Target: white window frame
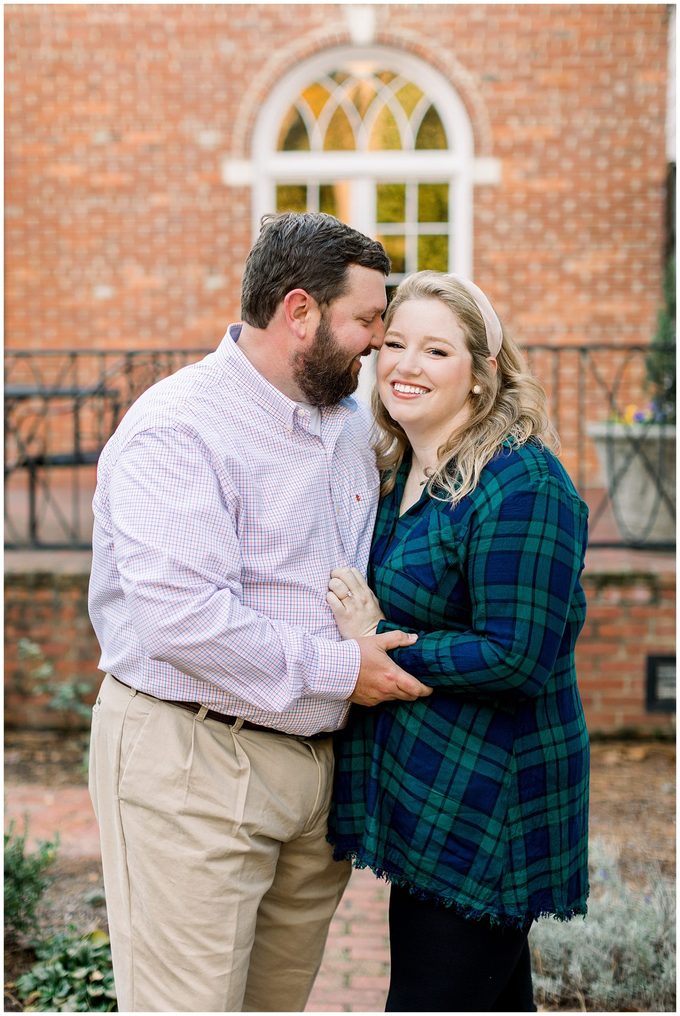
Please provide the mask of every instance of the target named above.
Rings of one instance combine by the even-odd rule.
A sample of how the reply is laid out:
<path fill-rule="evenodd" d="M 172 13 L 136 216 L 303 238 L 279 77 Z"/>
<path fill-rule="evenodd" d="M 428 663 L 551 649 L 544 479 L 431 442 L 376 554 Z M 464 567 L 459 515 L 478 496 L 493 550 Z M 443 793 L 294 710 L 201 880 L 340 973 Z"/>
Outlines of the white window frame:
<path fill-rule="evenodd" d="M 381 231 L 375 220 L 375 182 L 448 182 L 450 187 L 449 244 L 449 270 L 467 276 L 472 273 L 473 253 L 472 206 L 474 174 L 474 140 L 470 120 L 462 100 L 451 84 L 438 71 L 415 56 L 387 47 L 338 47 L 323 51 L 300 64 L 283 77 L 261 108 L 253 133 L 253 238 L 258 236 L 261 216 L 276 209 L 276 184 L 308 182 L 322 184 L 345 180 L 352 181 L 351 226 L 373 237 Z M 433 103 L 443 123 L 451 148 L 445 151 L 323 152 L 278 152 L 276 146 L 283 118 L 302 90 L 323 75 L 347 66 L 358 67 L 362 64 L 375 65 L 400 74 L 418 86 Z"/>

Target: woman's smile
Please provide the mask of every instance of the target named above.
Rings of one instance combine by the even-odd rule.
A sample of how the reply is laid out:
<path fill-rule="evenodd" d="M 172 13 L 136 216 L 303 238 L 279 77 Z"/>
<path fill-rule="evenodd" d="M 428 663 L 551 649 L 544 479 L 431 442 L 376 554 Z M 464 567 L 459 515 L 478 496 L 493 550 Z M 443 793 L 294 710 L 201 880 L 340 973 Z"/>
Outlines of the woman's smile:
<path fill-rule="evenodd" d="M 423 386 L 397 381 L 393 381 L 391 384 L 392 389 L 396 397 L 410 399 L 428 394 L 430 389 Z"/>

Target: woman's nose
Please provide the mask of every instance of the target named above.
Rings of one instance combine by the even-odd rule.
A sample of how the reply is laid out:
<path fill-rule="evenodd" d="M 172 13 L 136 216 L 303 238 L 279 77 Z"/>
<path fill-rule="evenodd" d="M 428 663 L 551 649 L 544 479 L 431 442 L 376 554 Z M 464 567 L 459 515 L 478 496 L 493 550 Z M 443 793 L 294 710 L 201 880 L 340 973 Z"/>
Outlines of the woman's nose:
<path fill-rule="evenodd" d="M 414 374 L 420 373 L 421 369 L 420 363 L 418 355 L 415 351 L 404 350 L 399 358 L 398 363 L 399 370 L 405 373 Z"/>

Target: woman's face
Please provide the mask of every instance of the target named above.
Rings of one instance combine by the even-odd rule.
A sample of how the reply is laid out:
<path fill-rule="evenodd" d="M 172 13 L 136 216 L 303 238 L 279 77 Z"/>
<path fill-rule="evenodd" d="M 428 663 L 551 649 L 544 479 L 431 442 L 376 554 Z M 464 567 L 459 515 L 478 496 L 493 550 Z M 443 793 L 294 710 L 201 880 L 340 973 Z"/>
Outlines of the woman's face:
<path fill-rule="evenodd" d="M 473 384 L 471 355 L 467 346 L 462 328 L 453 312 L 437 298 L 416 298 L 405 301 L 396 310 L 378 356 L 376 373 L 379 394 L 390 416 L 401 425 L 409 438 L 413 435 L 421 440 L 430 438 L 442 441 L 470 417 L 469 397 Z"/>

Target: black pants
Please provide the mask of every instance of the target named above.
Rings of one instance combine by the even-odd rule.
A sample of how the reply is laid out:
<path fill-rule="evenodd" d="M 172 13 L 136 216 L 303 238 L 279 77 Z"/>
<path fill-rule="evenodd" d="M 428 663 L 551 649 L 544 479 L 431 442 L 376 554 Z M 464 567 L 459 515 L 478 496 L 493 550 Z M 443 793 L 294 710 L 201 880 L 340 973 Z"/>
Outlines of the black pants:
<path fill-rule="evenodd" d="M 418 899 L 408 892 L 392 886 L 389 911 L 391 958 L 391 981 L 385 1012 L 536 1012 L 533 1000 L 529 944 L 527 938 L 531 920 L 521 929 L 489 924 L 488 920 L 465 919 L 450 908 Z"/>

